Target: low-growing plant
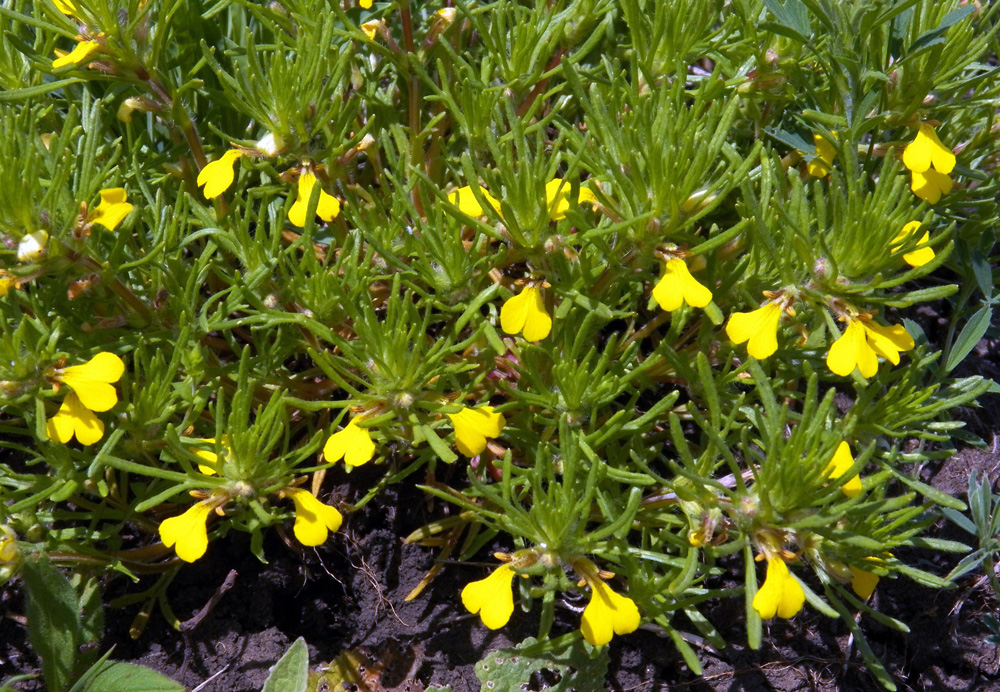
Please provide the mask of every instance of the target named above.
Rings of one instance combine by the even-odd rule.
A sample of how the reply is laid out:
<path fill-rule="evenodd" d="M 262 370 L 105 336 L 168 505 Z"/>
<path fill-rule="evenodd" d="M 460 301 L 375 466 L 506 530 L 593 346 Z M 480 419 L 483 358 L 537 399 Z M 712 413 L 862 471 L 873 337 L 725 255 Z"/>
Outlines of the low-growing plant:
<path fill-rule="evenodd" d="M 490 546 L 497 550 L 489 575 L 470 571 L 460 601 L 490 629 L 504 627 L 517 606 L 536 614 L 540 642 L 553 635 L 567 593 L 590 592 L 575 636 L 598 648 L 644 624 L 668 635 L 693 671 L 702 670 L 685 630 L 693 627 L 716 647 L 726 643 L 701 610 L 709 598 L 744 598 L 748 644 L 761 646 L 763 620 L 794 617 L 805 605 L 848 626 L 867 665 L 888 690 L 895 684 L 866 642 L 857 614 L 906 631 L 868 601 L 880 579 L 902 577 L 939 589 L 950 582 L 904 561 L 902 547 L 961 552 L 965 545 L 922 536 L 941 508 L 964 509 L 963 503 L 921 482 L 910 470 L 951 453 L 952 408 L 973 405 L 990 381 L 950 375 L 989 327 L 996 204 L 997 6 L 961 1 L 708 0 L 358 1 L 13 0 L 0 10 L 0 228 L 4 241 L 0 279 L 0 442 L 10 455 L 0 468 L 0 576 L 6 582 L 35 554 L 96 573 L 166 574 L 144 594 L 137 631 L 156 601 L 170 617 L 165 591 L 174 570 L 203 558 L 231 531 L 249 532 L 251 549 L 263 561 L 265 532 L 291 533 L 302 546 L 320 546 L 383 488 L 421 471 L 423 491 L 462 510 L 414 534 L 467 561 Z M 946 337 L 924 333 L 917 309 L 951 305 Z M 365 489 L 348 473 L 364 464 L 384 466 L 384 478 Z M 350 486 L 354 503 L 328 496 L 333 476 Z M 967 318 L 977 286 L 988 302 Z"/>

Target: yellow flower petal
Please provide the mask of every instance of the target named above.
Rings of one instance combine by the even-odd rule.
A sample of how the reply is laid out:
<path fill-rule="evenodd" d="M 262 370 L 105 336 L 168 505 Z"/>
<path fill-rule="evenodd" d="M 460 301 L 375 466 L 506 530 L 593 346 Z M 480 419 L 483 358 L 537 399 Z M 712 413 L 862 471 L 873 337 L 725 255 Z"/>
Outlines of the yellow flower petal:
<path fill-rule="evenodd" d="M 851 319 L 840 338 L 836 340 L 829 350 L 826 363 L 829 369 L 836 374 L 842 376 L 849 376 L 857 366 L 864 378 L 870 378 L 876 374 L 878 366 L 876 354 L 868 344 L 865 326 L 858 320 Z"/>
<path fill-rule="evenodd" d="M 929 262 L 934 258 L 935 254 L 932 248 L 928 247 L 920 247 L 917 249 L 904 254 L 903 258 L 910 266 L 917 267 L 923 266 Z M 892 242 L 892 253 L 896 253 L 903 244 L 913 235 L 917 232 L 921 225 L 919 221 L 911 221 L 906 224 L 894 238 Z M 925 232 L 919 241 L 918 246 L 925 246 L 930 240 L 929 232 Z"/>
<path fill-rule="evenodd" d="M 202 474 L 212 476 L 217 475 L 217 470 L 219 466 L 219 460 L 218 456 L 214 451 L 207 449 L 196 449 L 192 450 L 196 456 L 212 465 L 210 466 L 198 464 L 198 469 Z M 196 438 L 200 441 L 215 446 L 215 438 Z M 228 438 L 225 434 L 222 438 L 221 445 L 228 451 L 229 447 Z"/>
<path fill-rule="evenodd" d="M 500 566 L 484 579 L 468 583 L 462 590 L 461 597 L 463 605 L 473 614 L 479 613 L 484 625 L 494 631 L 507 624 L 513 612 L 514 607 L 513 600 L 512 580 L 514 576 L 514 570 L 508 565 L 504 564 Z"/>
<path fill-rule="evenodd" d="M 608 643 L 614 634 L 624 635 L 635 631 L 639 626 L 641 619 L 638 609 L 630 598 L 618 594 L 597 577 L 588 580 L 592 590 L 591 599 L 581 618 L 581 630 L 585 639 L 593 646 L 601 646 Z"/>
<path fill-rule="evenodd" d="M 373 41 L 382 22 L 382 20 L 373 20 L 362 23 L 359 28 L 361 29 L 369 41 Z"/>
<path fill-rule="evenodd" d="M 791 575 L 784 561 L 779 558 L 770 558 L 768 563 L 765 581 L 753 598 L 752 605 L 762 619 L 771 619 L 776 615 L 782 618 L 789 619 L 800 611 L 804 603 L 805 597 L 803 589 L 796 579 Z"/>
<path fill-rule="evenodd" d="M 70 0 L 53 0 L 53 3 L 58 10 L 67 16 L 78 17 L 79 10 L 75 4 Z"/>
<path fill-rule="evenodd" d="M 853 591 L 863 600 L 867 600 L 873 593 L 880 579 L 878 575 L 850 566 L 849 568 L 853 576 L 850 583 Z"/>
<path fill-rule="evenodd" d="M 62 382 L 74 390 L 83 406 L 93 411 L 107 411 L 117 403 L 117 392 L 110 384 L 118 381 L 124 372 L 124 363 L 117 355 L 102 351 L 84 364 L 65 368 L 59 377 Z"/>
<path fill-rule="evenodd" d="M 836 157 L 837 152 L 834 145 L 818 134 L 814 134 L 813 137 L 816 150 L 816 157 L 808 163 L 807 168 L 810 175 L 816 177 L 824 177 L 829 174 L 831 165 Z"/>
<path fill-rule="evenodd" d="M 373 1 L 374 0 L 359 0 L 359 6 L 364 9 L 369 9 L 372 7 Z"/>
<path fill-rule="evenodd" d="M 88 218 L 88 222 L 99 224 L 112 232 L 132 210 L 134 206 L 127 202 L 127 194 L 124 188 L 113 188 L 100 191 L 101 201 Z"/>
<path fill-rule="evenodd" d="M 19 262 L 32 262 L 40 258 L 45 252 L 49 236 L 46 231 L 42 230 L 26 234 L 20 239 L 17 249 L 17 258 Z"/>
<path fill-rule="evenodd" d="M 242 152 L 236 149 L 228 151 L 219 159 L 207 164 L 199 173 L 197 180 L 197 186 L 204 186 L 204 196 L 209 199 L 219 196 L 231 186 L 235 177 L 235 172 L 234 168 L 236 160 L 242 156 Z"/>
<path fill-rule="evenodd" d="M 699 282 L 691 275 L 685 260 L 673 258 L 666 261 L 663 275 L 654 288 L 652 295 L 661 308 L 666 311 L 675 311 L 685 302 L 694 307 L 702 308 L 708 305 L 712 299 L 712 292 Z"/>
<path fill-rule="evenodd" d="M 287 496 L 291 498 L 295 506 L 296 517 L 293 530 L 296 537 L 303 545 L 311 547 L 320 545 L 327 540 L 329 532 L 335 532 L 340 528 L 342 521 L 342 515 L 337 509 L 323 503 L 308 491 L 298 488 L 288 488 L 284 491 Z"/>
<path fill-rule="evenodd" d="M 502 307 L 500 316 L 502 330 L 509 334 L 515 334 L 522 331 L 525 339 L 529 341 L 538 341 L 548 336 L 551 331 L 552 320 L 545 309 L 539 286 L 529 285 L 523 289 L 521 293 L 507 300 Z"/>
<path fill-rule="evenodd" d="M 458 206 L 459 210 L 471 217 L 476 217 L 483 216 L 485 213 L 483 209 L 470 186 L 466 186 L 457 189 L 448 195 L 448 200 L 453 204 Z M 489 205 L 499 214 L 500 209 L 500 203 L 494 198 L 490 194 L 485 188 L 479 187 L 479 190 Z"/>
<path fill-rule="evenodd" d="M 46 430 L 49 439 L 58 441 L 64 444 L 69 442 L 75 435 L 80 443 L 84 445 L 89 445 L 98 441 L 103 437 L 104 425 L 91 411 L 81 403 L 79 398 L 76 394 L 71 392 L 65 398 L 59 410 L 54 417 L 47 421 Z"/>
<path fill-rule="evenodd" d="M 17 542 L 16 537 L 10 529 L 5 526 L 0 526 L 0 564 L 14 561 L 20 553 Z"/>
<path fill-rule="evenodd" d="M 304 227 L 306 221 L 305 217 L 313 187 L 317 182 L 315 175 L 309 172 L 300 175 L 298 182 L 296 200 L 288 214 L 289 221 L 294 225 L 300 228 Z M 327 222 L 331 221 L 339 215 L 340 209 L 340 202 L 334 197 L 321 188 L 316 210 L 316 215 Z"/>
<path fill-rule="evenodd" d="M 855 461 L 851 453 L 849 445 L 846 441 L 842 441 L 839 445 L 833 457 L 827 466 L 825 470 L 830 479 L 838 479 L 850 470 Z M 841 490 L 847 497 L 852 498 L 859 494 L 862 490 L 862 484 L 859 476 L 856 474 L 841 486 Z"/>
<path fill-rule="evenodd" d="M 873 321 L 863 323 L 867 339 L 869 345 L 876 354 L 888 360 L 894 365 L 899 364 L 899 352 L 913 349 L 915 344 L 911 336 L 902 325 L 883 326 Z"/>
<path fill-rule="evenodd" d="M 325 460 L 331 463 L 343 458 L 346 465 L 353 467 L 361 465 L 367 462 L 374 456 L 376 448 L 368 429 L 360 427 L 357 423 L 357 419 L 351 419 L 346 427 L 330 436 L 324 446 L 323 453 Z"/>
<path fill-rule="evenodd" d="M 99 44 L 96 41 L 90 40 L 78 41 L 72 51 L 67 54 L 57 57 L 52 63 L 52 68 L 57 69 L 69 65 L 78 65 L 87 61 L 91 54 L 99 48 Z"/>
<path fill-rule="evenodd" d="M 911 189 L 915 195 L 933 205 L 939 201 L 942 195 L 950 193 L 953 188 L 953 181 L 948 175 L 940 173 L 932 168 L 922 173 L 912 172 Z"/>
<path fill-rule="evenodd" d="M 18 283 L 16 279 L 12 277 L 4 275 L 0 275 L 0 298 L 7 296 L 10 290 L 18 288 Z"/>
<path fill-rule="evenodd" d="M 164 520 L 159 527 L 159 533 L 163 544 L 167 547 L 175 547 L 178 557 L 187 562 L 193 562 L 204 555 L 208 547 L 207 526 L 207 519 L 213 508 L 209 502 L 198 502 L 192 506 L 181 515 Z"/>
<path fill-rule="evenodd" d="M 454 428 L 457 447 L 462 454 L 469 457 L 477 456 L 485 450 L 487 438 L 498 438 L 505 424 L 505 420 L 502 414 L 494 413 L 493 408 L 489 405 L 476 408 L 464 408 L 456 414 L 448 414 Z"/>
<path fill-rule="evenodd" d="M 905 166 L 914 173 L 926 173 L 932 166 L 939 174 L 947 174 L 952 171 L 957 161 L 952 151 L 942 144 L 933 127 L 929 124 L 921 123 L 918 128 L 918 132 L 914 139 L 904 150 L 902 159 Z"/>
<path fill-rule="evenodd" d="M 769 357 L 777 350 L 777 335 L 778 325 L 782 309 L 778 303 L 770 302 L 749 313 L 738 312 L 731 315 L 726 327 L 727 336 L 735 343 L 739 344 L 748 341 L 748 351 L 749 355 L 760 360 Z"/>
<path fill-rule="evenodd" d="M 571 183 L 556 177 L 545 185 L 546 204 L 551 221 L 563 220 L 569 208 L 568 196 L 571 191 Z M 596 198 L 593 192 L 581 185 L 576 202 L 581 205 L 586 202 L 595 203 Z"/>

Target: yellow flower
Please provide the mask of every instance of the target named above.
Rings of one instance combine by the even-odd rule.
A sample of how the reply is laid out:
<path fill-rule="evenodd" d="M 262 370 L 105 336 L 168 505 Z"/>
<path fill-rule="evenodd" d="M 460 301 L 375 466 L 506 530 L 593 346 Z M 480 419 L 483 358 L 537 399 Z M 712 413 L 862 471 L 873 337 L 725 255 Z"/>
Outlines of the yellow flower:
<path fill-rule="evenodd" d="M 228 151 L 219 159 L 207 164 L 199 173 L 197 180 L 197 186 L 204 186 L 204 195 L 208 200 L 220 195 L 228 189 L 233 183 L 235 176 L 234 168 L 236 160 L 242 156 L 242 151 L 235 149 Z"/>
<path fill-rule="evenodd" d="M 83 364 L 65 368 L 55 377 L 74 390 L 82 405 L 92 411 L 102 412 L 111 409 L 117 402 L 117 392 L 111 384 L 118 381 L 124 373 L 124 363 L 117 355 L 102 351 Z"/>
<path fill-rule="evenodd" d="M 899 362 L 899 352 L 913 349 L 914 343 L 912 338 L 902 325 L 885 327 L 874 322 L 848 318 L 848 323 L 841 337 L 837 339 L 831 347 L 827 357 L 827 364 L 830 370 L 839 376 L 849 376 L 857 368 L 865 378 L 871 378 L 876 374 L 878 367 L 877 356 L 882 356 L 896 366 Z"/>
<path fill-rule="evenodd" d="M 359 0 L 358 4 L 361 8 L 365 9 L 369 9 L 372 7 L 373 1 L 374 0 Z"/>
<path fill-rule="evenodd" d="M 814 134 L 813 137 L 816 149 L 816 157 L 806 165 L 809 175 L 816 177 L 824 177 L 829 174 L 831 166 L 836 157 L 837 152 L 832 143 L 819 134 Z"/>
<path fill-rule="evenodd" d="M 127 194 L 124 188 L 113 188 L 100 191 L 101 201 L 87 219 L 90 224 L 98 223 L 110 231 L 114 230 L 133 209 L 133 205 L 127 202 Z"/>
<path fill-rule="evenodd" d="M 20 553 L 14 531 L 5 525 L 0 525 L 0 564 L 12 562 L 17 558 Z"/>
<path fill-rule="evenodd" d="M 912 172 L 911 189 L 919 198 L 933 205 L 939 201 L 942 195 L 950 193 L 953 188 L 953 180 L 946 174 L 941 173 L 933 169 L 929 169 L 924 172 Z"/>
<path fill-rule="evenodd" d="M 905 147 L 902 158 L 904 165 L 911 171 L 915 173 L 924 173 L 932 167 L 941 174 L 947 174 L 952 171 L 956 163 L 956 159 L 952 151 L 943 145 L 932 126 L 922 122 L 918 127 L 918 132 L 914 140 Z"/>
<path fill-rule="evenodd" d="M 346 465 L 353 467 L 365 464 L 373 457 L 376 449 L 368 429 L 361 427 L 357 424 L 358 419 L 352 418 L 344 428 L 331 436 L 324 445 L 323 454 L 327 462 L 333 463 L 343 458 Z"/>
<path fill-rule="evenodd" d="M 174 546 L 178 557 L 187 562 L 193 562 L 204 555 L 208 547 L 207 520 L 214 507 L 211 501 L 202 501 L 193 505 L 181 515 L 164 520 L 159 527 L 159 534 L 164 545 L 169 548 Z"/>
<path fill-rule="evenodd" d="M 902 159 L 905 166 L 912 172 L 911 189 L 918 197 L 932 204 L 937 203 L 943 193 L 947 194 L 952 190 L 953 182 L 948 175 L 954 168 L 956 159 L 952 151 L 943 145 L 932 126 L 922 122 L 918 127 L 918 132 L 915 138 L 904 150 Z"/>
<path fill-rule="evenodd" d="M 326 541 L 330 531 L 335 532 L 339 529 L 342 523 L 342 515 L 337 509 L 321 502 L 311 493 L 299 488 L 286 488 L 283 493 L 291 498 L 295 506 L 296 517 L 293 530 L 296 537 L 303 545 L 311 547 L 320 545 Z"/>
<path fill-rule="evenodd" d="M 70 0 L 53 0 L 53 3 L 59 11 L 68 16 L 77 17 L 79 12 L 78 7 Z"/>
<path fill-rule="evenodd" d="M 529 341 L 538 341 L 547 337 L 551 331 L 552 319 L 546 311 L 539 286 L 535 285 L 529 285 L 522 290 L 520 294 L 507 300 L 502 307 L 500 316 L 502 330 L 509 334 L 515 334 L 523 331 L 524 338 Z"/>
<path fill-rule="evenodd" d="M 8 275 L 1 270 L 0 271 L 0 298 L 7 296 L 10 290 L 18 288 L 19 282 L 15 277 Z"/>
<path fill-rule="evenodd" d="M 596 575 L 586 577 L 591 589 L 591 599 L 582 616 L 581 623 L 581 630 L 585 639 L 593 646 L 601 646 L 608 643 L 614 634 L 624 635 L 635 631 L 639 626 L 641 619 L 638 609 L 632 599 L 618 594 Z"/>
<path fill-rule="evenodd" d="M 926 246 L 930 239 L 929 232 L 925 232 L 918 244 L 918 249 L 905 253 L 903 256 L 904 261 L 912 267 L 919 267 L 925 265 L 933 259 L 935 254 L 932 248 Z M 892 251 L 894 253 L 898 251 L 900 246 L 904 244 L 911 236 L 915 235 L 921 224 L 917 221 L 912 221 L 904 225 L 904 226 L 891 242 L 894 247 Z"/>
<path fill-rule="evenodd" d="M 493 407 L 487 405 L 477 408 L 469 408 L 463 407 L 461 411 L 455 414 L 447 414 L 451 420 L 454 428 L 457 447 L 462 454 L 469 457 L 477 456 L 485 450 L 487 438 L 498 438 L 505 424 L 505 420 L 502 414 L 494 413 Z"/>
<path fill-rule="evenodd" d="M 852 574 L 851 586 L 853 591 L 862 599 L 866 600 L 871 596 L 881 577 L 873 573 L 850 566 L 849 569 Z"/>
<path fill-rule="evenodd" d="M 383 20 L 373 20 L 362 23 L 359 27 L 365 35 L 369 41 L 374 41 L 376 35 L 380 27 L 383 23 Z"/>
<path fill-rule="evenodd" d="M 463 605 L 473 614 L 479 613 L 484 625 L 493 631 L 507 624 L 513 612 L 514 607 L 513 600 L 512 580 L 515 573 L 509 565 L 504 564 L 500 566 L 484 579 L 468 583 L 462 590 L 461 597 Z"/>
<path fill-rule="evenodd" d="M 748 313 L 738 312 L 732 314 L 726 327 L 727 336 L 736 344 L 748 342 L 748 351 L 749 355 L 759 360 L 769 357 L 777 350 L 777 335 L 778 325 L 782 309 L 779 303 L 772 301 L 757 309 Z"/>
<path fill-rule="evenodd" d="M 288 220 L 294 225 L 300 228 L 304 227 L 306 221 L 305 217 L 312 190 L 317 181 L 315 174 L 306 171 L 299 176 L 296 200 L 288 214 Z M 331 221 L 339 215 L 340 209 L 340 202 L 334 197 L 321 189 L 319 199 L 317 204 L 316 213 L 320 218 L 327 222 Z"/>
<path fill-rule="evenodd" d="M 828 474 L 830 479 L 838 479 L 851 469 L 855 461 L 851 453 L 850 447 L 846 441 L 842 441 L 839 445 L 833 457 L 826 467 L 824 472 Z M 862 484 L 859 476 L 856 474 L 841 486 L 841 490 L 847 497 L 852 498 L 859 494 L 862 490 Z"/>
<path fill-rule="evenodd" d="M 547 208 L 552 221 L 557 221 L 564 218 L 569 208 L 568 196 L 571 191 L 571 184 L 559 178 L 555 178 L 546 184 L 545 191 Z M 582 204 L 586 202 L 597 203 L 596 197 L 590 189 L 580 186 L 576 203 Z"/>
<path fill-rule="evenodd" d="M 214 451 L 206 449 L 196 449 L 192 450 L 196 456 L 205 461 L 213 466 L 198 464 L 198 469 L 202 474 L 212 476 L 217 474 L 217 470 L 219 463 L 218 456 Z M 200 441 L 213 446 L 215 445 L 215 438 L 196 438 Z M 222 446 L 228 451 L 229 450 L 228 437 L 224 435 L 221 441 Z"/>
<path fill-rule="evenodd" d="M 65 397 L 59 410 L 54 417 L 47 421 L 46 430 L 49 439 L 56 440 L 64 444 L 68 443 L 75 435 L 81 444 L 90 445 L 100 440 L 104 432 L 104 423 L 82 404 L 77 394 L 71 393 Z"/>
<path fill-rule="evenodd" d="M 771 619 L 776 615 L 782 618 L 789 619 L 800 611 L 804 603 L 805 597 L 803 589 L 799 583 L 790 573 L 784 561 L 780 557 L 768 558 L 767 574 L 764 583 L 753 598 L 752 605 L 762 619 Z"/>
<path fill-rule="evenodd" d="M 52 68 L 57 69 L 67 65 L 78 65 L 88 60 L 92 53 L 98 50 L 99 46 L 98 42 L 93 40 L 87 40 L 83 41 L 79 41 L 72 51 L 67 54 L 62 51 L 56 50 L 57 57 L 52 63 Z"/>
<path fill-rule="evenodd" d="M 460 211 L 472 217 L 476 217 L 483 216 L 485 212 L 479 202 L 476 198 L 475 194 L 470 186 L 464 186 L 450 193 L 448 197 L 449 202 L 457 206 Z M 500 205 L 499 201 L 492 197 L 485 188 L 479 187 L 479 190 L 489 205 L 499 214 L 500 209 Z"/>
<path fill-rule="evenodd" d="M 693 307 L 704 308 L 712 301 L 712 292 L 699 282 L 690 274 L 687 264 L 681 259 L 673 258 L 666 261 L 663 275 L 654 288 L 652 293 L 653 297 L 662 309 L 666 311 L 676 311 L 685 302 Z"/>

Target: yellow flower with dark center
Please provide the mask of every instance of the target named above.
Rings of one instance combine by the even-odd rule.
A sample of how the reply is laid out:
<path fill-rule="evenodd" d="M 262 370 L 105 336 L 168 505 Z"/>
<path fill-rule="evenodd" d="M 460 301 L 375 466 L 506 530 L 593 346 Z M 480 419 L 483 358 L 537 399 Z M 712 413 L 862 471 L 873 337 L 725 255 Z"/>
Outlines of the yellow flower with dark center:
<path fill-rule="evenodd" d="M 235 172 L 234 168 L 236 160 L 242 156 L 243 152 L 237 149 L 233 149 L 228 151 L 220 158 L 207 164 L 199 173 L 197 180 L 197 186 L 204 186 L 203 194 L 208 200 L 220 195 L 231 186 L 235 178 Z"/>
<path fill-rule="evenodd" d="M 832 164 L 836 157 L 837 152 L 832 143 L 819 134 L 814 134 L 813 137 L 816 150 L 816 156 L 807 165 L 808 174 L 815 177 L 824 177 L 829 174 Z"/>
<path fill-rule="evenodd" d="M 367 428 L 360 427 L 357 423 L 358 419 L 352 418 L 344 428 L 330 436 L 323 448 L 323 455 L 327 462 L 333 463 L 343 458 L 346 465 L 353 467 L 362 465 L 369 461 L 374 455 L 376 447 Z"/>
<path fill-rule="evenodd" d="M 863 600 L 867 600 L 871 596 L 880 580 L 879 576 L 873 573 L 851 566 L 848 568 L 852 574 L 852 578 L 850 583 L 853 591 Z"/>
<path fill-rule="evenodd" d="M 613 634 L 623 635 L 636 631 L 642 618 L 633 600 L 617 593 L 596 575 L 584 576 L 591 589 L 591 599 L 581 617 L 581 631 L 587 642 L 594 646 L 602 646 L 612 639 Z"/>
<path fill-rule="evenodd" d="M 931 261 L 935 256 L 934 250 L 926 246 L 930 240 L 929 232 L 925 232 L 918 243 L 918 249 L 905 253 L 903 256 L 904 261 L 912 267 L 919 267 L 924 265 Z M 911 221 L 905 225 L 895 237 L 892 242 L 893 248 L 891 253 L 896 253 L 905 242 L 918 231 L 921 225 L 920 221 Z"/>
<path fill-rule="evenodd" d="M 69 442 L 75 435 L 80 443 L 86 446 L 99 441 L 103 436 L 105 428 L 103 422 L 90 410 L 82 404 L 77 394 L 71 392 L 65 397 L 59 410 L 46 424 L 46 431 L 49 439 L 65 444 Z"/>
<path fill-rule="evenodd" d="M 473 190 L 470 186 L 465 186 L 455 190 L 448 195 L 448 201 L 460 208 L 458 209 L 470 217 L 479 217 L 484 215 L 485 213 L 483 208 L 477 199 Z M 480 192 L 490 206 L 498 213 L 500 212 L 500 204 L 484 187 L 479 187 Z"/>
<path fill-rule="evenodd" d="M 748 313 L 738 312 L 731 315 L 726 327 L 727 336 L 736 344 L 748 342 L 747 350 L 749 355 L 759 360 L 767 358 L 777 350 L 777 331 L 782 308 L 779 303 L 772 301 L 759 308 Z"/>
<path fill-rule="evenodd" d="M 855 461 L 851 453 L 850 446 L 846 441 L 842 441 L 839 445 L 834 455 L 823 472 L 828 475 L 831 480 L 840 478 L 852 468 Z M 841 490 L 847 497 L 852 498 L 859 494 L 862 490 L 862 484 L 859 476 L 856 474 L 841 486 Z"/>
<path fill-rule="evenodd" d="M 97 41 L 91 40 L 80 40 L 70 53 L 66 53 L 56 50 L 57 58 L 51 63 L 54 70 L 69 65 L 79 65 L 85 62 L 89 62 L 90 56 L 99 49 L 99 45 Z"/>
<path fill-rule="evenodd" d="M 918 132 L 915 138 L 904 150 L 902 159 L 904 164 L 912 173 L 911 190 L 920 198 L 932 204 L 938 203 L 942 194 L 947 194 L 952 190 L 953 182 L 948 174 L 954 169 L 956 158 L 952 151 L 943 145 L 932 126 L 922 122 L 918 127 Z"/>
<path fill-rule="evenodd" d="M 469 583 L 462 589 L 461 596 L 463 605 L 473 614 L 479 614 L 485 626 L 492 630 L 496 630 L 505 625 L 509 620 L 514 610 L 512 582 L 515 573 L 509 565 L 503 564 L 493 571 L 490 575 L 483 579 Z"/>
<path fill-rule="evenodd" d="M 193 505 L 180 515 L 166 519 L 160 525 L 158 530 L 163 544 L 167 547 L 174 547 L 179 558 L 187 562 L 194 562 L 205 554 L 208 545 L 207 526 L 208 515 L 213 511 L 215 505 L 210 501 L 201 501 Z"/>
<path fill-rule="evenodd" d="M 306 221 L 305 217 L 313 188 L 318 181 L 312 172 L 305 172 L 299 176 L 296 201 L 288 212 L 288 220 L 294 225 L 300 228 L 304 227 Z M 321 188 L 315 214 L 328 223 L 338 216 L 340 211 L 340 201 Z"/>
<path fill-rule="evenodd" d="M 101 200 L 97 206 L 88 217 L 87 221 L 91 224 L 100 224 L 110 231 L 114 230 L 134 208 L 132 204 L 127 202 L 127 191 L 123 188 L 102 189 L 99 193 Z"/>
<path fill-rule="evenodd" d="M 295 536 L 303 545 L 311 547 L 320 545 L 326 541 L 330 532 L 336 532 L 342 524 L 342 515 L 337 509 L 321 502 L 311 493 L 303 489 L 297 488 L 287 488 L 282 492 L 293 500 L 295 508 L 296 517 L 293 529 Z"/>
<path fill-rule="evenodd" d="M 117 392 L 111 384 L 118 381 L 124 373 L 124 363 L 117 355 L 106 352 L 100 352 L 84 364 L 64 368 L 55 378 L 71 388 L 78 397 L 82 405 L 92 411 L 102 412 L 111 409 L 117 402 Z"/>
<path fill-rule="evenodd" d="M 832 372 L 841 376 L 848 376 L 857 368 L 864 378 L 871 378 L 877 373 L 878 365 L 877 356 L 882 356 L 896 366 L 899 362 L 899 352 L 913 349 L 914 343 L 912 338 L 902 325 L 882 326 L 872 321 L 847 317 L 848 324 L 841 337 L 837 339 L 831 347 L 827 357 L 827 365 Z"/>
<path fill-rule="evenodd" d="M 528 341 L 538 341 L 545 338 L 551 333 L 552 319 L 546 311 L 539 286 L 533 284 L 526 287 L 517 295 L 507 300 L 502 307 L 500 316 L 503 332 L 510 334 L 516 334 L 523 331 L 524 338 Z"/>
<path fill-rule="evenodd" d="M 792 618 L 801 610 L 805 600 L 804 592 L 798 581 L 791 575 L 785 562 L 779 557 L 768 558 L 767 574 L 764 583 L 754 596 L 752 605 L 760 617 L 764 619 L 770 619 L 776 616 L 787 619 Z"/>
<path fill-rule="evenodd" d="M 545 189 L 547 209 L 551 220 L 556 221 L 564 219 L 570 204 L 568 197 L 571 191 L 570 183 L 559 178 L 555 178 L 546 184 Z M 588 188 L 581 186 L 577 198 L 577 204 L 590 203 L 596 203 L 597 199 L 593 192 Z"/>
<path fill-rule="evenodd" d="M 499 413 L 494 413 L 493 407 L 487 405 L 477 408 L 469 408 L 463 407 L 460 412 L 453 414 L 447 414 L 451 420 L 454 428 L 457 448 L 462 454 L 468 457 L 474 457 L 485 451 L 487 438 L 498 438 L 505 424 L 504 416 Z"/>
<path fill-rule="evenodd" d="M 690 272 L 686 263 L 681 259 L 673 258 L 666 261 L 663 275 L 654 288 L 652 293 L 653 297 L 661 308 L 666 311 L 674 311 L 679 309 L 683 303 L 702 309 L 712 301 L 712 292 L 693 277 Z"/>

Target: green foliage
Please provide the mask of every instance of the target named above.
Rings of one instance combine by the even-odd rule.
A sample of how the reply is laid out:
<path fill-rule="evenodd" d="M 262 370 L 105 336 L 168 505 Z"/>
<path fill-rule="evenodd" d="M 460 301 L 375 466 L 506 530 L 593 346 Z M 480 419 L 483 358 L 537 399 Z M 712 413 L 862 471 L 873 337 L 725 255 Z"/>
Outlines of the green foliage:
<path fill-rule="evenodd" d="M 576 637 L 571 635 L 541 643 L 529 637 L 513 648 L 494 650 L 475 665 L 476 675 L 482 683 L 482 692 L 515 692 L 522 689 L 524 684 L 535 676 L 544 675 L 543 680 L 555 682 L 545 682 L 543 689 L 555 692 L 599 692 L 605 688 L 603 681 L 607 671 L 608 659 L 606 650 L 597 649 L 581 644 Z"/>
<path fill-rule="evenodd" d="M 994 64 L 1000 5 L 914 0 L 456 1 L 453 8 L 419 0 L 377 3 L 369 10 L 339 1 L 232 2 L 15 0 L 0 13 L 0 442 L 15 460 L 0 467 L 0 581 L 22 572 L 30 589 L 55 588 L 71 625 L 80 593 L 39 572 L 37 554 L 126 574 L 167 573 L 144 600 L 165 604 L 169 575 L 234 530 L 251 533 L 251 549 L 263 561 L 266 531 L 290 532 L 312 546 L 341 522 L 385 487 L 420 471 L 423 491 L 462 510 L 419 535 L 454 550 L 464 525 L 473 527 L 456 554 L 468 561 L 495 536 L 520 608 L 537 610 L 543 648 L 563 592 L 590 588 L 583 633 L 591 644 L 639 626 L 628 604 L 672 640 L 693 671 L 700 666 L 684 635 L 692 627 L 715 646 L 726 645 L 700 608 L 709 598 L 744 598 L 750 645 L 762 644 L 758 599 L 774 598 L 755 561 L 790 566 L 789 594 L 846 623 L 864 645 L 858 613 L 882 622 L 857 582 L 903 576 L 941 588 L 949 582 L 904 562 L 900 548 L 961 549 L 920 537 L 938 512 L 965 507 L 913 475 L 972 437 L 948 416 L 996 385 L 982 378 L 950 375 L 990 330 L 994 298 L 998 71 Z M 101 353 L 122 358 L 124 375 L 95 385 L 93 394 L 115 389 L 113 407 L 73 412 L 73 372 Z M 301 507 L 304 488 L 327 493 L 334 478 L 356 502 Z M 48 652 L 54 689 L 65 689 L 75 670 L 65 650 Z M 920 171 L 911 158 L 929 131 L 939 138 L 932 169 Z M 384 476 L 370 488 L 345 473 L 362 462 L 377 465 Z M 928 308 L 949 320 L 943 334 L 922 332 Z M 63 443 L 56 423 L 69 417 L 84 435 Z M 870 649 L 859 651 L 887 688 L 893 685 Z M 58 636 L 84 637 L 82 620 Z"/>

